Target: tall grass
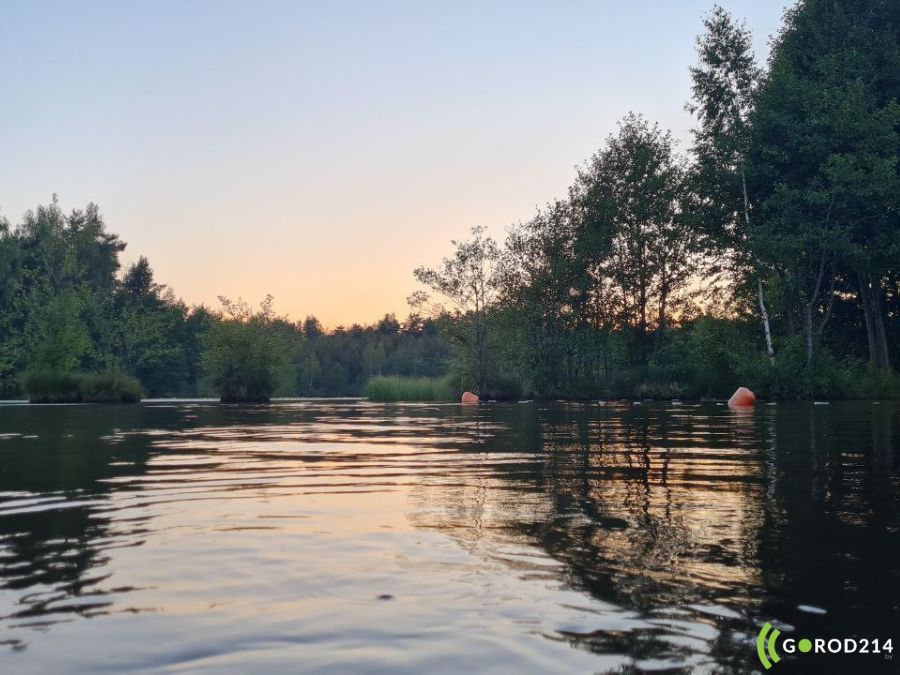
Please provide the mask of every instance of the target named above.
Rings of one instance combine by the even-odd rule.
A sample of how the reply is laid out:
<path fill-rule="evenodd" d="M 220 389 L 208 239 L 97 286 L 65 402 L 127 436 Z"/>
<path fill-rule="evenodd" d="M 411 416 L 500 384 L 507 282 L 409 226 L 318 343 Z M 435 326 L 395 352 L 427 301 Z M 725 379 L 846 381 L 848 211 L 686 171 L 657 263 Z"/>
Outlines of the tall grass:
<path fill-rule="evenodd" d="M 80 378 L 78 374 L 69 372 L 39 371 L 26 373 L 22 382 L 26 394 L 32 403 L 71 403 L 81 401 Z"/>
<path fill-rule="evenodd" d="M 109 373 L 90 373 L 82 375 L 81 389 L 84 402 L 135 403 L 140 401 L 143 395 L 143 391 L 140 382 L 136 379 L 123 374 Z"/>
<path fill-rule="evenodd" d="M 31 403 L 70 403 L 85 402 L 108 403 L 132 403 L 140 401 L 143 395 L 142 387 L 137 380 L 126 375 L 114 373 L 81 373 L 46 371 L 28 372 L 23 379 L 23 387 Z"/>
<path fill-rule="evenodd" d="M 648 382 L 641 382 L 634 387 L 634 394 L 637 398 L 646 399 L 675 399 L 687 396 L 689 392 L 684 386 L 675 381 L 662 382 L 656 381 L 650 381 Z"/>
<path fill-rule="evenodd" d="M 452 401 L 456 399 L 455 393 L 447 378 L 416 378 L 393 376 L 378 376 L 367 381 L 364 390 L 365 397 L 373 401 Z"/>

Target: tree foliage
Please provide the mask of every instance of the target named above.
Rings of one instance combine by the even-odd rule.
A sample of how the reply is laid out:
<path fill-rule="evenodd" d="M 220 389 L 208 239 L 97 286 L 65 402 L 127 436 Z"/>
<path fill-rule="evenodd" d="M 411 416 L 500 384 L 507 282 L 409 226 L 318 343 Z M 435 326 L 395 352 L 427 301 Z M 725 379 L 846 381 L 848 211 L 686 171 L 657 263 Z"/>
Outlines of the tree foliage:
<path fill-rule="evenodd" d="M 286 370 L 288 345 L 282 334 L 273 328 L 277 319 L 272 306 L 273 298 L 269 295 L 255 310 L 242 300 L 234 301 L 220 296 L 222 310 L 218 318 L 204 335 L 205 350 L 203 356 L 203 366 L 223 402 L 268 402 L 278 386 L 278 378 Z"/>
<path fill-rule="evenodd" d="M 120 270 L 124 242 L 108 231 L 97 205 L 64 213 L 56 199 L 25 214 L 16 226 L 0 218 L 0 396 L 21 395 L 20 378 L 26 372 L 51 374 L 44 382 L 73 382 L 85 374 L 120 373 L 138 380 L 150 396 L 218 393 L 224 399 L 265 399 L 277 395 L 360 395 L 369 379 L 388 396 L 403 389 L 432 397 L 435 382 L 475 389 L 484 397 L 727 395 L 738 382 L 771 396 L 898 394 L 893 367 L 900 355 L 900 103 L 900 2 L 883 0 L 801 0 L 786 12 L 765 66 L 756 64 L 749 31 L 718 6 L 703 20 L 688 109 L 696 116 L 692 147 L 680 150 L 669 132 L 636 113 L 627 115 L 601 148 L 578 171 L 568 192 L 510 228 L 500 244 L 478 226 L 437 267 L 418 267 L 413 275 L 423 288 L 411 296 L 412 313 L 403 321 L 389 314 L 375 324 L 325 329 L 313 315 L 296 322 L 274 314 L 271 298 L 257 308 L 224 300 L 220 311 L 188 306 L 156 279 L 146 257 Z"/>
<path fill-rule="evenodd" d="M 457 334 L 458 342 L 464 348 L 466 356 L 465 362 L 476 388 L 486 393 L 489 376 L 488 367 L 488 353 L 490 336 L 490 327 L 486 319 L 487 314 L 494 304 L 497 294 L 500 253 L 496 242 L 485 234 L 485 227 L 472 227 L 472 238 L 465 241 L 451 241 L 455 249 L 453 256 L 444 259 L 438 268 L 417 268 L 413 274 L 419 282 L 450 301 L 457 325 L 465 329 Z M 414 306 L 419 306 L 428 301 L 428 296 L 419 293 L 412 300 Z"/>
<path fill-rule="evenodd" d="M 578 174 L 566 197 L 545 206 L 530 220 L 512 227 L 499 256 L 495 296 L 480 321 L 492 330 L 484 370 L 512 373 L 535 395 L 669 395 L 675 392 L 724 395 L 738 381 L 775 396 L 852 395 L 867 392 L 897 393 L 891 367 L 900 339 L 900 237 L 898 211 L 898 93 L 900 89 L 900 4 L 881 0 L 802 0 L 788 11 L 765 68 L 756 65 L 750 32 L 719 6 L 711 9 L 698 39 L 689 109 L 696 117 L 692 148 L 681 154 L 668 132 L 632 113 Z M 453 264 L 458 257 L 446 260 L 441 272 L 415 276 L 433 289 L 464 278 Z M 472 322 L 465 313 L 451 316 L 450 332 Z M 763 330 L 753 331 L 754 314 Z"/>
<path fill-rule="evenodd" d="M 296 324 L 273 313 L 271 299 L 255 310 L 240 302 L 226 302 L 218 313 L 202 306 L 189 307 L 156 279 L 149 260 L 142 256 L 122 271 L 118 259 L 125 246 L 118 237 L 108 232 L 96 205 L 65 216 L 55 197 L 50 204 L 30 211 L 15 228 L 0 218 L 0 397 L 23 396 L 22 381 L 25 372 L 40 374 L 41 383 L 57 383 L 63 395 L 68 382 L 104 382 L 88 374 L 117 373 L 138 380 L 148 397 L 220 395 L 224 386 L 228 398 L 240 394 L 242 385 L 264 396 L 361 395 L 366 380 L 375 376 L 439 377 L 446 373 L 450 346 L 438 332 L 435 320 L 412 315 L 403 323 L 390 314 L 372 326 L 355 325 L 327 332 L 314 316 Z M 123 376 L 109 381 L 126 382 Z"/>

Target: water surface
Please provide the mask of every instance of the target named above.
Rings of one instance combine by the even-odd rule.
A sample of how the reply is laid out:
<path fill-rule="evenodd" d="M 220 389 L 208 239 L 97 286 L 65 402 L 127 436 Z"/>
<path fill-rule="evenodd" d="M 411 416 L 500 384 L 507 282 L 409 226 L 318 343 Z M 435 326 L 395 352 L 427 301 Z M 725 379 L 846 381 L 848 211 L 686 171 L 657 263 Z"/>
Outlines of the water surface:
<path fill-rule="evenodd" d="M 718 405 L 616 404 L 385 405 L 354 401 L 298 401 L 258 407 L 223 406 L 201 402 L 163 402 L 129 406 L 0 406 L 0 672 L 33 673 L 138 671 L 155 672 L 615 672 L 724 673 L 760 671 L 753 642 L 763 621 L 799 636 L 900 638 L 900 406 L 895 402 L 781 403 L 738 414 Z M 810 655 L 781 661 L 776 672 L 844 672 L 841 660 Z M 900 664 L 871 656 L 849 662 L 856 672 L 873 672 Z"/>

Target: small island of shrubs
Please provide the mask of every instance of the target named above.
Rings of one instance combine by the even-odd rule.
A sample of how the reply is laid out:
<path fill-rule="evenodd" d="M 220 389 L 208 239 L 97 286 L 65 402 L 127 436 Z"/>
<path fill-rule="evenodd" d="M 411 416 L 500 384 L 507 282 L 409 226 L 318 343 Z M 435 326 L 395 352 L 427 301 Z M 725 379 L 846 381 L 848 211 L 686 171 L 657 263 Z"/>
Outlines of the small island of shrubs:
<path fill-rule="evenodd" d="M 23 387 L 30 403 L 138 403 L 143 395 L 142 387 L 137 380 L 129 376 L 117 373 L 90 373 L 40 371 L 27 373 L 23 379 Z"/>
<path fill-rule="evenodd" d="M 267 296 L 257 311 L 241 300 L 235 301 L 219 296 L 223 308 L 216 321 L 203 336 L 205 349 L 202 358 L 203 368 L 223 403 L 268 403 L 282 382 L 291 348 L 286 336 L 274 329 L 279 318 L 272 308 L 273 297 Z"/>

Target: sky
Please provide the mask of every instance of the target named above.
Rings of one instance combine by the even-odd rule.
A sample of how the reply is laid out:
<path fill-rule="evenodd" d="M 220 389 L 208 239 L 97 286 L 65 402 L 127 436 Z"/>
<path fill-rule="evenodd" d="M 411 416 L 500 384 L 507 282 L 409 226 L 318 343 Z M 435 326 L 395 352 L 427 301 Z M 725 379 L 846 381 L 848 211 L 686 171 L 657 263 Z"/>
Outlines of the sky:
<path fill-rule="evenodd" d="M 0 0 L 0 214 L 16 224 L 25 212 L 57 195 L 64 210 L 98 202 L 108 228 L 128 243 L 123 264 L 147 255 L 158 279 L 190 304 L 218 305 L 217 295 L 257 302 L 272 293 L 277 311 L 297 320 L 313 313 L 328 327 L 373 322 L 388 312 L 406 317 L 414 267 L 435 265 L 472 226 L 483 225 L 501 241 L 508 225 L 529 219 L 540 205 L 565 194 L 578 166 L 598 150 L 626 112 L 636 111 L 672 130 L 686 149 L 692 120 L 684 108 L 690 93 L 689 68 L 695 61 L 694 43 L 711 0 L 551 2 L 409 2 L 164 0 L 157 2 Z M 778 29 L 785 2 L 764 0 L 720 0 L 720 4 L 748 23 L 760 60 L 767 54 L 768 37 Z"/>

